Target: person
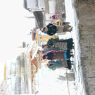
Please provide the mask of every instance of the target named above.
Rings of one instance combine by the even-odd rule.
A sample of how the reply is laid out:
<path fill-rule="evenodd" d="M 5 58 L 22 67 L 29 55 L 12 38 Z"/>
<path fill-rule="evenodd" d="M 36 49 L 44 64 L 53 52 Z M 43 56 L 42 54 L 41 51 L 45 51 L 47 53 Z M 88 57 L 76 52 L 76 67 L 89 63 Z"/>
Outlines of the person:
<path fill-rule="evenodd" d="M 57 30 L 57 26 L 53 25 L 55 24 L 49 23 L 47 26 L 42 29 L 42 32 L 46 33 L 51 36 L 55 34 L 56 32 L 57 34 L 58 28 Z"/>
<path fill-rule="evenodd" d="M 64 50 L 64 60 L 70 60 L 70 57 L 74 57 L 74 56 L 71 51 L 72 50 Z"/>
<path fill-rule="evenodd" d="M 61 33 L 64 32 L 62 33 L 71 32 L 73 28 L 70 24 L 69 22 L 63 22 L 62 25 L 57 25 L 57 23 L 61 22 L 59 21 L 57 22 L 49 23 L 49 24 L 41 30 L 45 33 L 46 33 L 51 36 L 57 33 Z"/>
<path fill-rule="evenodd" d="M 63 40 L 59 40 L 58 38 L 54 39 L 52 39 L 52 38 L 48 40 L 47 45 L 48 47 L 52 47 L 58 42 L 62 42 L 67 43 L 67 49 L 73 49 L 74 47 L 74 43 L 72 38 L 67 39 Z"/>
<path fill-rule="evenodd" d="M 32 33 L 32 40 L 34 41 L 36 38 L 36 28 L 33 28 L 30 33 L 31 35 Z"/>
<path fill-rule="evenodd" d="M 43 59 L 53 60 L 58 59 L 59 60 L 63 60 L 63 52 L 65 51 L 61 50 L 51 50 L 49 51 L 44 54 L 43 55 Z"/>
<path fill-rule="evenodd" d="M 72 50 L 70 49 L 74 49 L 74 43 L 72 38 L 71 38 L 67 40 L 67 49 Z"/>
<path fill-rule="evenodd" d="M 62 22 L 62 24 L 59 23 L 62 21 L 58 21 L 54 24 L 58 24 L 57 23 L 60 25 L 57 25 L 58 31 L 58 33 L 64 33 L 65 34 L 67 32 L 71 32 L 73 28 L 72 27 L 69 22 Z"/>
<path fill-rule="evenodd" d="M 64 50 L 64 60 L 67 61 L 67 68 L 70 69 L 71 69 L 72 61 L 69 59 L 72 57 L 74 57 L 74 55 L 72 51 L 70 50 Z"/>
<path fill-rule="evenodd" d="M 32 66 L 33 64 L 36 70 L 35 69 L 36 73 L 38 71 L 38 67 L 37 58 L 35 56 L 33 59 L 32 53 L 32 49 L 29 53 L 29 58 Z"/>
<path fill-rule="evenodd" d="M 69 60 L 67 60 L 67 68 L 70 69 L 71 69 L 71 61 Z"/>
<path fill-rule="evenodd" d="M 63 22 L 63 32 L 71 32 L 72 31 L 72 27 L 69 22 Z"/>
<path fill-rule="evenodd" d="M 59 38 L 55 38 L 55 39 L 52 38 L 48 40 L 47 45 L 48 47 L 52 47 L 53 46 L 54 48 L 55 43 L 59 41 Z"/>

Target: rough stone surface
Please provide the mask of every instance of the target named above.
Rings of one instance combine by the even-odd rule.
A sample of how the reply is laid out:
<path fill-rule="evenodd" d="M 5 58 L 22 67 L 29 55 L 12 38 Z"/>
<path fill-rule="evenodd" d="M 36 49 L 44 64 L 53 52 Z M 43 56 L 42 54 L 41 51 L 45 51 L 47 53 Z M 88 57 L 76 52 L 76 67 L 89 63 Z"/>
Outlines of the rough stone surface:
<path fill-rule="evenodd" d="M 82 1 L 78 3 L 79 17 L 80 24 L 79 25 L 80 33 L 80 37 L 81 53 L 81 61 L 83 72 L 85 83 L 87 95 L 95 95 L 95 0 L 82 0 L 84 1 L 79 0 Z"/>

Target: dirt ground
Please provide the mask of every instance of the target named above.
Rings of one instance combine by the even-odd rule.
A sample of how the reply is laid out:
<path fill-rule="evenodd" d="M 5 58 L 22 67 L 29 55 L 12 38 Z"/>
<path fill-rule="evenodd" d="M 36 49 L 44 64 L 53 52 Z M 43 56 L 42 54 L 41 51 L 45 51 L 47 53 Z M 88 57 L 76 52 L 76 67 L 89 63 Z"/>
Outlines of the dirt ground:
<path fill-rule="evenodd" d="M 95 0 L 84 0 L 84 2 L 80 0 L 81 1 L 78 5 L 79 18 L 80 24 L 79 22 L 80 36 L 81 54 L 81 59 L 84 78 L 86 87 L 87 95 L 95 95 L 95 84 L 92 83 L 95 83 Z"/>

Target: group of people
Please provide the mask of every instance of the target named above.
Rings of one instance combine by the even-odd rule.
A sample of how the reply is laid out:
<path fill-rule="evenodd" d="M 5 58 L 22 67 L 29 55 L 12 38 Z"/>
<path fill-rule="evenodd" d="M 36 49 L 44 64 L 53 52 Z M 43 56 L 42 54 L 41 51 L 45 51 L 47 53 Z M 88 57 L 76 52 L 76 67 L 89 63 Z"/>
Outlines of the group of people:
<path fill-rule="evenodd" d="M 72 50 L 74 47 L 73 39 L 71 38 L 64 40 L 59 40 L 59 38 L 52 38 L 48 40 L 47 44 L 43 45 L 42 46 L 43 50 L 42 54 L 43 52 L 42 57 L 44 59 L 46 59 L 50 61 L 55 60 L 60 60 L 64 61 L 62 60 L 67 61 L 67 65 L 70 70 L 71 68 L 71 63 L 70 58 L 75 56 L 73 55 Z M 53 36 L 54 35 L 59 31 L 57 26 L 51 23 L 50 22 L 47 26 L 42 29 L 42 32 L 50 36 Z M 60 42 L 67 43 L 67 50 L 59 50 L 55 48 L 56 42 Z M 63 31 L 60 32 L 71 32 L 72 30 L 72 28 L 69 24 L 69 22 L 63 22 L 63 26 L 61 27 L 63 27 Z"/>
<path fill-rule="evenodd" d="M 57 32 L 61 30 L 58 28 L 62 28 L 61 32 L 71 32 L 72 31 L 72 27 L 71 27 L 69 22 L 63 22 L 61 26 L 58 26 L 53 23 L 49 23 L 47 26 L 42 29 L 42 33 L 43 32 L 49 35 L 50 36 L 55 35 L 53 34 L 59 33 Z"/>
<path fill-rule="evenodd" d="M 67 61 L 68 68 L 71 69 L 71 65 L 69 64 L 71 64 L 70 57 L 73 57 L 74 56 L 71 51 L 74 47 L 73 39 L 71 38 L 64 40 L 59 40 L 58 36 L 54 35 L 60 31 L 61 33 L 64 32 L 62 33 L 66 32 L 64 33 L 69 32 L 73 31 L 72 30 L 72 27 L 69 22 L 63 22 L 61 26 L 58 26 L 53 23 L 50 23 L 46 26 L 41 29 L 40 28 L 40 32 L 46 35 L 48 35 L 52 38 L 48 39 L 47 43 L 43 44 L 42 47 L 43 48 L 42 55 L 42 59 L 53 60 L 63 60 Z M 59 50 L 55 48 L 56 42 L 60 42 L 67 43 L 67 50 Z M 32 38 L 35 39 L 35 37 L 36 33 L 34 32 L 32 32 L 33 34 Z M 61 27 L 61 31 L 60 29 Z M 34 31 L 36 31 L 35 29 Z"/>
<path fill-rule="evenodd" d="M 58 26 L 53 22 L 51 23 L 50 23 L 41 29 L 40 30 L 41 32 L 50 36 L 52 36 L 56 34 L 57 33 L 61 33 L 59 32 L 63 33 L 70 32 L 72 31 L 72 27 L 69 22 L 62 22 L 62 25 L 58 25 Z M 32 39 L 34 40 L 36 35 L 36 31 L 38 28 L 37 29 L 33 29 L 32 32 Z"/>
<path fill-rule="evenodd" d="M 67 49 L 65 50 L 59 50 L 55 48 L 50 48 L 50 46 L 46 45 L 43 46 L 44 50 L 43 48 L 43 57 L 42 55 L 43 59 L 46 59 L 50 61 L 56 60 L 63 61 L 67 61 L 67 66 L 70 70 L 71 68 L 71 62 L 73 62 L 69 59 L 72 57 L 74 57 L 74 55 L 72 51 L 74 49 L 74 45 L 73 40 L 72 38 L 69 39 L 61 41 L 64 43 L 67 43 Z M 54 44 L 52 41 L 52 46 Z M 56 43 L 56 42 L 55 41 L 55 43 Z M 60 47 L 60 46 L 59 45 L 59 47 Z"/>

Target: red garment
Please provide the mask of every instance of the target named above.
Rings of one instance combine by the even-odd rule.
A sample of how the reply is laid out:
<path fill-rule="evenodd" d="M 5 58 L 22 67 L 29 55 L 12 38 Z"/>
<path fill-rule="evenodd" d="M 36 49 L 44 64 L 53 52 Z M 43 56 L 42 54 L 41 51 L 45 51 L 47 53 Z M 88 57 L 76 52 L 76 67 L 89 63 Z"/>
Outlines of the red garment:
<path fill-rule="evenodd" d="M 52 51 L 47 51 L 49 52 L 45 53 L 43 57 L 44 57 L 45 60 L 45 56 L 48 60 L 61 59 L 59 60 L 63 59 L 63 55 L 64 51 L 62 50 L 50 50 Z"/>

